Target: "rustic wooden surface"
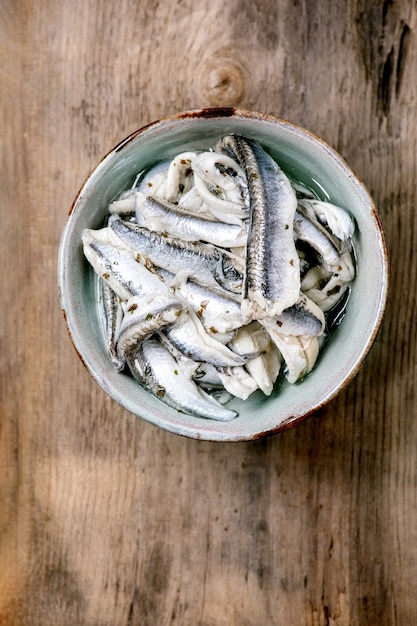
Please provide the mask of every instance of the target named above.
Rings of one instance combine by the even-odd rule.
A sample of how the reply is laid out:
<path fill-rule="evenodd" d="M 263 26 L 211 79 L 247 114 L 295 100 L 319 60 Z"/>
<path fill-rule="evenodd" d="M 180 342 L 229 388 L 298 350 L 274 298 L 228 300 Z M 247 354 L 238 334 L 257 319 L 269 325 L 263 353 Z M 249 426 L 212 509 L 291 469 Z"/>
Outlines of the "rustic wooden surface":
<path fill-rule="evenodd" d="M 0 625 L 5 626 L 160 626 L 379 625 L 417 624 L 417 395 L 416 391 L 417 173 L 417 5 L 411 0 L 209 0 L 163 0 L 156 2 L 125 0 L 0 0 L 1 257 L 0 576 Z M 307 127 L 333 145 L 359 174 L 376 200 L 386 230 L 391 266 L 390 298 L 384 324 L 361 372 L 341 396 L 300 426 L 281 435 L 250 443 L 224 444 L 189 440 L 163 431 L 132 416 L 105 395 L 84 369 L 69 341 L 59 305 L 56 278 L 57 250 L 71 201 L 98 158 L 133 130 L 164 115 L 191 108 L 237 104 L 283 117 Z"/>

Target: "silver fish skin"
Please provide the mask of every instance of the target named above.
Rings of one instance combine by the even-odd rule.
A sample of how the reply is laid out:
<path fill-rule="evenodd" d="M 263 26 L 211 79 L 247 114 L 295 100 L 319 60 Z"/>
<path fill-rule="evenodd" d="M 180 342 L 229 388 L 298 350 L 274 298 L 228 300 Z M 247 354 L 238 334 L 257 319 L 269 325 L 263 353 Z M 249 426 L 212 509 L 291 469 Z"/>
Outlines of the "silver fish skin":
<path fill-rule="evenodd" d="M 311 216 L 303 205 L 299 202 L 294 219 L 294 231 L 297 239 L 305 242 L 320 254 L 327 269 L 331 270 L 339 264 L 340 252 L 328 231 Z"/>
<path fill-rule="evenodd" d="M 139 263 L 136 262 L 130 251 L 114 245 L 109 236 L 111 232 L 108 228 L 97 231 L 89 229 L 85 230 L 82 237 L 84 254 L 96 273 L 122 300 L 127 301 L 131 296 L 140 294 L 142 291 L 141 281 L 138 272 Z"/>
<path fill-rule="evenodd" d="M 240 293 L 242 286 L 243 278 L 237 258 L 223 250 L 217 248 L 211 244 L 184 242 L 177 238 L 169 238 L 132 223 L 123 221 L 113 215 L 109 221 L 109 226 L 113 231 L 132 251 L 145 264 L 150 262 L 154 265 L 165 269 L 173 273 L 186 275 L 203 284 L 214 286 L 219 285 L 233 292 Z"/>
<path fill-rule="evenodd" d="M 274 318 L 264 318 L 265 326 L 275 325 L 280 333 L 284 335 L 303 336 L 319 336 L 323 334 L 325 326 L 325 319 L 324 314 L 321 308 L 304 294 L 300 293 L 300 296 L 296 303 L 284 311 L 278 316 Z"/>
<path fill-rule="evenodd" d="M 156 273 L 150 271 L 143 265 L 135 260 L 130 249 L 123 247 L 119 238 L 115 236 L 110 228 L 106 227 L 99 230 L 86 229 L 82 236 L 84 254 L 99 277 L 103 279 L 122 300 L 127 302 L 132 296 L 154 294 L 162 292 L 170 293 L 169 289 Z"/>
<path fill-rule="evenodd" d="M 180 366 L 183 373 L 186 377 L 190 379 L 194 379 L 197 377 L 197 373 L 201 363 L 192 359 L 184 354 L 173 345 L 165 335 L 163 331 L 157 334 L 157 336 L 161 342 L 172 355 Z"/>
<path fill-rule="evenodd" d="M 148 298 L 133 296 L 126 304 L 124 317 L 116 340 L 117 356 L 123 363 L 128 360 L 134 358 L 139 349 L 142 342 L 153 334 L 162 330 L 170 325 L 177 322 L 184 309 L 182 303 L 169 297 L 161 298 Z"/>
<path fill-rule="evenodd" d="M 201 362 L 207 362 L 220 367 L 243 365 L 245 362 L 245 358 L 235 353 L 226 346 L 207 333 L 196 315 L 189 311 L 189 315 L 181 322 L 172 326 L 164 332 L 169 341 L 182 353 L 196 361 Z"/>
<path fill-rule="evenodd" d="M 248 241 L 246 255 L 246 271 L 242 307 L 245 311 L 253 312 L 253 317 L 274 316 L 281 314 L 283 310 L 293 305 L 298 299 L 300 288 L 299 260 L 293 236 L 293 221 L 297 205 L 296 196 L 288 178 L 268 153 L 255 141 L 235 135 L 230 135 L 220 140 L 219 148 L 234 155 L 240 163 L 246 174 L 251 199 Z"/>
<path fill-rule="evenodd" d="M 193 377 L 197 384 L 202 386 L 206 388 L 217 389 L 222 389 L 223 387 L 219 373 L 219 370 L 213 364 L 207 363 L 200 363 Z"/>
<path fill-rule="evenodd" d="M 106 282 L 100 279 L 100 283 L 102 295 L 102 300 L 106 326 L 106 333 L 107 351 L 117 371 L 121 371 L 125 364 L 124 360 L 118 357 L 116 347 L 116 338 L 123 320 L 123 311 L 120 300 L 116 293 L 112 290 Z"/>
<path fill-rule="evenodd" d="M 204 241 L 222 248 L 228 248 L 246 245 L 247 237 L 246 229 L 234 224 L 228 224 L 191 215 L 175 205 L 164 200 L 148 197 L 143 204 L 141 212 L 149 229 L 161 233 L 187 241 Z"/>
<path fill-rule="evenodd" d="M 168 405 L 179 411 L 200 417 L 221 421 L 230 421 L 237 417 L 237 412 L 224 407 L 185 375 L 183 374 L 180 366 L 172 355 L 160 341 L 155 338 L 151 338 L 144 341 L 136 358 L 129 363 L 132 374 L 145 388 Z"/>

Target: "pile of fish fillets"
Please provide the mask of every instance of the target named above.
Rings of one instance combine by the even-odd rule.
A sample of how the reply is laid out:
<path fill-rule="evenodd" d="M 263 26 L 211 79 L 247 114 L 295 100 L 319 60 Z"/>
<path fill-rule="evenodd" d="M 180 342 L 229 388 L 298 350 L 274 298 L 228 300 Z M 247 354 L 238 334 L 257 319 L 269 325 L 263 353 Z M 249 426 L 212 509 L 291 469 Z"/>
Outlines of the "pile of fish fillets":
<path fill-rule="evenodd" d="M 312 370 L 330 328 L 328 320 L 342 319 L 355 269 L 352 245 L 354 222 L 345 210 L 319 198 L 308 188 L 291 180 L 263 147 L 254 140 L 236 135 L 226 135 L 207 151 L 184 152 L 140 174 L 131 188 L 110 204 L 108 221 L 101 230 L 85 230 L 83 237 L 84 254 L 99 277 L 106 328 L 108 353 L 117 370 L 130 372 L 144 388 L 175 409 L 192 415 L 226 421 L 236 418 L 237 412 L 224 406 L 233 395 L 244 400 L 257 389 L 269 396 L 281 371 L 290 384 L 302 379 Z"/>

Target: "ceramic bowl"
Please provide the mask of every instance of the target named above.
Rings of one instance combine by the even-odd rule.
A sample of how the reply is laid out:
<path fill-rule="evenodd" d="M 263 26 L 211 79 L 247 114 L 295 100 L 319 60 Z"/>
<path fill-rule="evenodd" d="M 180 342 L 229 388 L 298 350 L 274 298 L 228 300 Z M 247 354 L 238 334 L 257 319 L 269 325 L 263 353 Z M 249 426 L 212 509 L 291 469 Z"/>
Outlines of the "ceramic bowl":
<path fill-rule="evenodd" d="M 72 342 L 90 373 L 106 393 L 133 414 L 171 432 L 190 437 L 214 441 L 244 441 L 279 432 L 295 425 L 337 396 L 355 376 L 370 349 L 382 320 L 387 296 L 388 268 L 385 240 L 376 208 L 366 188 L 335 150 L 310 132 L 287 121 L 255 112 L 235 109 L 206 109 L 187 112 L 157 121 L 131 134 L 105 156 L 90 175 L 75 199 L 61 241 L 59 255 L 59 283 L 61 304 Z M 355 245 L 358 272 L 353 284 L 345 318 L 331 338 L 312 372 L 301 382 L 292 385 L 284 382 L 268 397 L 257 391 L 245 401 L 234 399 L 227 405 L 238 410 L 239 417 L 229 422 L 221 422 L 190 416 L 172 409 L 146 391 L 130 375 L 116 372 L 106 353 L 103 331 L 99 319 L 96 283 L 93 271 L 83 256 L 81 238 L 85 228 L 100 228 L 105 220 L 108 204 L 122 191 L 130 188 L 138 172 L 183 150 L 209 148 L 220 136 L 232 132 L 256 139 L 273 155 L 287 173 L 315 188 L 319 194 L 325 189 L 332 202 L 349 210 L 356 221 Z"/>

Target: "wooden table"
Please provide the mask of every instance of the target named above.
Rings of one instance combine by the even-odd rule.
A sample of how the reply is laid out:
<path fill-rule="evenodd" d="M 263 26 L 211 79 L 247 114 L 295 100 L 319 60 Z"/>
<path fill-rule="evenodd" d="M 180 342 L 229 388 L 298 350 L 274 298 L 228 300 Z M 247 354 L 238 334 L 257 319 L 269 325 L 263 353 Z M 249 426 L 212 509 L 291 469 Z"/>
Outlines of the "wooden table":
<path fill-rule="evenodd" d="M 137 626 L 402 625 L 417 624 L 417 443 L 416 342 L 417 222 L 417 4 L 411 0 L 237 1 L 42 0 L 2 0 L 0 7 L 1 163 L 1 252 L 0 581 L 0 624 L 6 626 Z M 69 341 L 59 305 L 56 274 L 58 244 L 73 197 L 93 166 L 108 150 L 135 129 L 162 116 L 187 109 L 236 104 L 289 119 L 310 129 L 334 146 L 362 178 L 376 201 L 386 231 L 391 267 L 390 298 L 383 326 L 361 372 L 339 398 L 292 431 L 256 442 L 229 444 L 196 441 L 167 433 L 131 415 L 109 398 L 88 375 Z"/>

